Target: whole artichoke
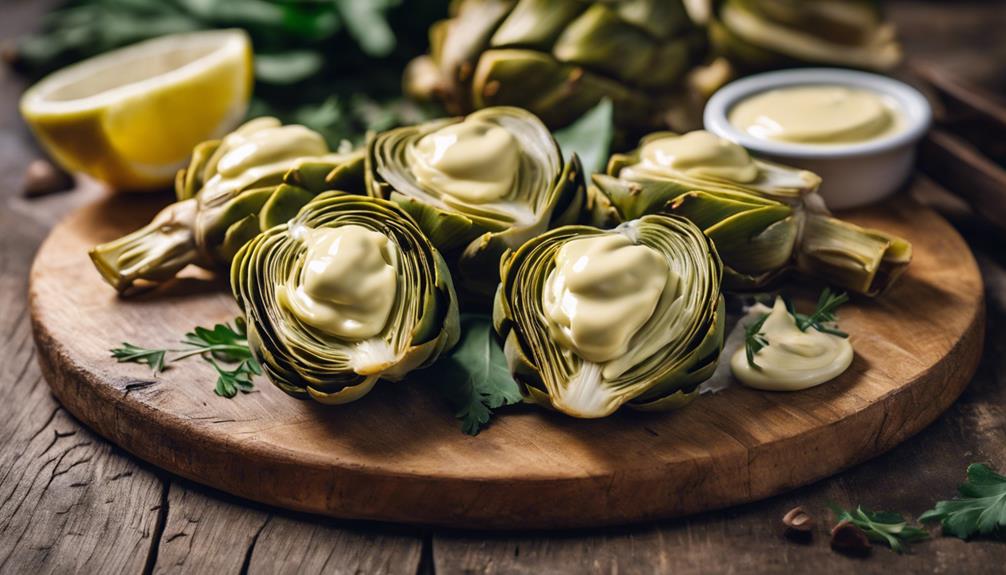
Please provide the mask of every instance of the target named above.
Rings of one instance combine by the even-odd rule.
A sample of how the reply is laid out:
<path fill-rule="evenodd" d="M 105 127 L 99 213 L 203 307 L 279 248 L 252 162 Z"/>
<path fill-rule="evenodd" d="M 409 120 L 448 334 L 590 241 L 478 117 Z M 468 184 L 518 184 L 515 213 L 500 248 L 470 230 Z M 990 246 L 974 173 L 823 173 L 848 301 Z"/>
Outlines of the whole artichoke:
<path fill-rule="evenodd" d="M 899 277 L 911 259 L 911 243 L 877 230 L 866 229 L 830 216 L 816 191 L 821 179 L 813 173 L 751 158 L 742 147 L 704 131 L 681 135 L 665 132 L 651 134 L 642 140 L 640 147 L 630 153 L 611 156 L 606 174 L 594 174 L 592 187 L 593 223 L 603 226 L 655 213 L 669 213 L 685 217 L 702 229 L 715 243 L 724 264 L 724 286 L 728 289 L 750 289 L 766 285 L 791 268 L 848 290 L 869 295 L 880 293 Z"/>
<path fill-rule="evenodd" d="M 499 107 L 482 110 L 463 118 L 444 119 L 380 133 L 370 139 L 367 150 L 367 185 L 370 195 L 396 202 L 419 223 L 420 227 L 451 264 L 460 287 L 477 294 L 491 295 L 498 283 L 498 262 L 505 249 L 512 249 L 556 226 L 577 223 L 582 214 L 586 194 L 581 165 L 575 153 L 567 163 L 547 128 L 533 114 L 519 108 Z"/>
<path fill-rule="evenodd" d="M 419 99 L 436 99 L 444 103 L 451 114 L 462 114 L 489 106 L 510 105 L 529 109 L 552 128 L 562 127 L 578 118 L 604 98 L 614 101 L 617 123 L 626 126 L 650 126 L 662 123 L 659 117 L 680 99 L 684 75 L 702 58 L 706 45 L 705 32 L 694 25 L 681 0 L 464 0 L 452 4 L 452 17 L 434 24 L 430 31 L 431 54 L 414 60 L 406 70 L 404 81 L 406 92 Z"/>
<path fill-rule="evenodd" d="M 891 68 L 899 62 L 901 54 L 893 26 L 885 21 L 879 0 L 716 0 L 709 27 L 711 39 L 717 52 L 724 56 L 736 67 L 745 71 L 784 67 L 807 63 L 882 70 Z"/>
<path fill-rule="evenodd" d="M 235 256 L 230 275 L 233 293 L 247 320 L 249 345 L 271 381 L 291 396 L 333 404 L 347 403 L 365 395 L 380 378 L 397 381 L 411 371 L 429 365 L 458 341 L 460 328 L 457 302 L 450 275 L 441 256 L 425 237 L 413 219 L 393 202 L 330 191 L 309 202 L 291 222 L 270 228 L 246 244 Z"/>
<path fill-rule="evenodd" d="M 724 305 L 720 290 L 722 267 L 712 242 L 693 224 L 678 216 L 648 215 L 607 231 L 585 226 L 563 226 L 538 237 L 505 255 L 500 266 L 502 281 L 495 300 L 493 324 L 503 341 L 508 366 L 528 401 L 549 406 L 577 418 L 605 417 L 624 405 L 643 410 L 665 410 L 682 406 L 697 395 L 697 385 L 712 375 L 724 340 Z"/>
<path fill-rule="evenodd" d="M 210 269 L 226 266 L 240 247 L 261 231 L 288 220 L 305 204 L 322 191 L 337 189 L 363 193 L 363 152 L 332 153 L 320 134 L 299 125 L 282 125 L 274 118 L 265 117 L 252 120 L 220 140 L 208 141 L 196 146 L 188 169 L 179 170 L 176 180 L 177 202 L 164 209 L 146 226 L 119 239 L 94 247 L 90 252 L 91 259 L 105 280 L 121 293 L 127 291 L 138 281 L 157 283 L 169 279 L 190 263 Z"/>

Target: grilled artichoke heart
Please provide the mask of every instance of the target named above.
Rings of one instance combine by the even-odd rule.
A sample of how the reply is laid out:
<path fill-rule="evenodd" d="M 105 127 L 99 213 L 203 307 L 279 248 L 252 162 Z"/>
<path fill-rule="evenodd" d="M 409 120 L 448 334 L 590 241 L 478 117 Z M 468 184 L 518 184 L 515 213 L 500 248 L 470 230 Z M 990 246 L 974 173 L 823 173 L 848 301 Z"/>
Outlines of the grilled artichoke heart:
<path fill-rule="evenodd" d="M 312 200 L 287 224 L 272 227 L 248 242 L 236 255 L 231 270 L 231 285 L 236 299 L 247 319 L 249 344 L 271 381 L 289 395 L 334 405 L 357 400 L 371 390 L 379 378 L 398 381 L 411 371 L 427 366 L 458 341 L 460 328 L 457 302 L 449 272 L 439 252 L 426 239 L 413 219 L 393 203 L 363 196 L 327 192 Z"/>
<path fill-rule="evenodd" d="M 667 410 L 685 405 L 697 394 L 698 385 L 713 374 L 723 343 L 724 305 L 720 290 L 722 267 L 712 242 L 694 225 L 678 216 L 648 215 L 608 231 L 586 226 L 566 226 L 551 231 L 506 254 L 500 264 L 501 282 L 494 305 L 494 327 L 502 339 L 509 368 L 528 401 L 552 407 L 574 417 L 591 418 L 608 416 L 623 405 L 642 410 Z"/>
<path fill-rule="evenodd" d="M 895 66 L 902 57 L 893 26 L 884 20 L 878 0 L 717 0 L 710 26 L 710 33 L 715 49 L 743 71 L 790 66 L 803 63 L 831 65 L 883 70 Z"/>
<path fill-rule="evenodd" d="M 89 252 L 93 262 L 106 281 L 121 292 L 127 291 L 138 281 L 157 283 L 169 279 L 187 265 L 194 264 L 209 269 L 225 267 L 240 247 L 259 232 L 292 218 L 301 207 L 322 191 L 338 189 L 363 193 L 363 152 L 332 153 L 320 134 L 299 125 L 282 125 L 275 118 L 258 118 L 247 123 L 220 140 L 204 142 L 195 148 L 189 167 L 178 172 L 176 180 L 177 202 L 162 210 L 147 226 L 116 240 L 95 247 Z"/>
<path fill-rule="evenodd" d="M 560 149 L 545 126 L 533 114 L 518 108 L 501 107 L 482 110 L 463 118 L 446 119 L 388 131 L 372 137 L 367 148 L 367 185 L 370 195 L 396 202 L 411 215 L 452 265 L 460 288 L 490 296 L 498 283 L 498 264 L 501 254 L 554 227 L 577 222 L 581 216 L 586 192 L 579 160 L 575 155 L 565 164 Z"/>
<path fill-rule="evenodd" d="M 406 92 L 416 98 L 441 100 L 452 115 L 492 106 L 511 105 L 531 110 L 553 129 L 573 122 L 605 97 L 615 102 L 616 119 L 621 125 L 653 125 L 669 101 L 679 94 L 685 74 L 702 59 L 706 44 L 705 33 L 693 24 L 681 0 L 464 0 L 452 4 L 452 17 L 435 24 L 430 31 L 431 54 L 418 58 L 407 68 L 404 80 Z"/>
<path fill-rule="evenodd" d="M 768 284 L 790 267 L 841 288 L 873 296 L 890 287 L 911 260 L 911 243 L 880 231 L 865 228 L 831 217 L 816 190 L 821 179 L 813 173 L 751 158 L 742 147 L 706 132 L 692 132 L 684 135 L 662 132 L 644 137 L 639 148 L 626 155 L 613 155 L 605 174 L 594 174 L 592 187 L 593 223 L 604 226 L 654 213 L 671 213 L 690 219 L 714 241 L 724 264 L 724 286 L 728 289 L 752 289 Z"/>

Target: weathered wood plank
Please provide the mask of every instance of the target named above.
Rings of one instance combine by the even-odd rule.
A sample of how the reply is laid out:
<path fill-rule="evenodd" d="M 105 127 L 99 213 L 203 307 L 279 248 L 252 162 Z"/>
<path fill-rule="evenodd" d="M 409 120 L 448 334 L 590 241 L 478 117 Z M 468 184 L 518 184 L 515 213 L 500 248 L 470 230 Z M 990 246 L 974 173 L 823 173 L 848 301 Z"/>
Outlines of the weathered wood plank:
<path fill-rule="evenodd" d="M 31 331 L 27 320 L 26 279 L 33 252 L 45 233 L 43 228 L 8 211 L 0 212 L 0 370 L 0 466 L 0 571 L 35 572 L 90 572 L 141 571 L 155 535 L 163 481 L 112 446 L 94 436 L 60 408 L 50 394 L 37 366 Z M 9 171 L 6 158 L 0 158 L 0 173 Z"/>
<path fill-rule="evenodd" d="M 252 575 L 294 574 L 305 575 L 316 573 L 339 574 L 414 575 L 419 567 L 423 542 L 420 532 L 416 529 L 374 524 L 364 524 L 340 522 L 307 516 L 278 513 L 272 515 L 259 536 L 250 559 L 248 573 Z"/>
<path fill-rule="evenodd" d="M 170 486 L 167 499 L 167 518 L 158 550 L 153 572 L 158 574 L 203 572 L 221 575 L 241 572 L 258 535 L 269 520 L 268 513 L 233 500 L 227 501 L 185 482 L 173 481 Z"/>

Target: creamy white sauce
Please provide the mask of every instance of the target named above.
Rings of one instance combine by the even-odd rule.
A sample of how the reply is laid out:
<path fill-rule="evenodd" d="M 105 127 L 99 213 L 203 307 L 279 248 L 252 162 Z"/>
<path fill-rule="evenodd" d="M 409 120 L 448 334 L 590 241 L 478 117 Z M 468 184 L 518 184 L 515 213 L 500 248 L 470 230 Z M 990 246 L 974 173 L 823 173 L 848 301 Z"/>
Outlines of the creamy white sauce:
<path fill-rule="evenodd" d="M 412 157 L 411 169 L 419 185 L 442 195 L 450 196 L 471 204 L 483 204 L 498 201 L 507 197 L 514 188 L 520 164 L 520 148 L 512 134 L 504 128 L 492 123 L 476 120 L 466 120 L 438 130 L 421 138 L 415 146 L 410 148 Z"/>
<path fill-rule="evenodd" d="M 788 311 L 782 298 L 777 298 L 773 307 L 762 327 L 761 332 L 769 344 L 753 355 L 757 367 L 749 365 L 743 344 L 732 356 L 730 364 L 733 375 L 745 385 L 758 389 L 774 391 L 795 391 L 809 388 L 836 378 L 851 365 L 854 354 L 849 339 L 817 331 L 812 327 L 805 332 L 800 330 L 794 318 Z"/>
<path fill-rule="evenodd" d="M 706 131 L 695 131 L 682 135 L 671 135 L 646 142 L 640 151 L 640 162 L 632 168 L 636 173 L 664 178 L 667 174 L 681 173 L 692 176 L 720 178 L 740 183 L 751 183 L 759 177 L 759 169 L 746 150 L 741 146 Z"/>
<path fill-rule="evenodd" d="M 208 170 L 215 173 L 204 185 L 200 193 L 200 203 L 212 205 L 219 200 L 225 201 L 238 192 L 266 177 L 277 173 L 281 175 L 305 157 L 318 157 L 330 153 L 327 144 L 320 134 L 301 125 L 282 125 L 276 118 L 264 117 L 250 121 L 225 137 L 209 162 Z"/>
<path fill-rule="evenodd" d="M 802 144 L 828 145 L 858 143 L 880 138 L 900 131 L 904 126 L 902 115 L 893 100 L 872 91 L 831 85 L 813 85 L 779 88 L 754 95 L 738 103 L 730 112 L 729 119 L 734 126 L 759 139 Z"/>
<path fill-rule="evenodd" d="M 666 259 L 650 247 L 635 244 L 623 234 L 605 234 L 570 241 L 561 248 L 555 259 L 555 268 L 548 276 L 543 293 L 543 306 L 553 338 L 585 360 L 596 363 L 605 363 L 628 353 L 631 339 L 651 317 L 671 275 Z"/>
<path fill-rule="evenodd" d="M 334 228 L 320 228 L 303 231 L 301 238 L 307 248 L 303 264 L 285 283 L 277 286 L 276 293 L 280 305 L 301 321 L 325 333 L 350 341 L 359 341 L 380 334 L 386 325 L 397 294 L 397 263 L 399 255 L 396 247 L 384 234 L 356 225 L 346 225 Z"/>

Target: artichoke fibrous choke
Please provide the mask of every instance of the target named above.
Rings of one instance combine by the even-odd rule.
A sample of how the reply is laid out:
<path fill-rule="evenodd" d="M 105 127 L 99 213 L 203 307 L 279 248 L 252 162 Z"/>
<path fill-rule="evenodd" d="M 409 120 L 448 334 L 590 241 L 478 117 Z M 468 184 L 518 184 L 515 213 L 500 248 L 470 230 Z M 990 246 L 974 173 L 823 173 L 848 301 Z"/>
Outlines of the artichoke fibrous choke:
<path fill-rule="evenodd" d="M 457 301 L 445 262 L 411 218 L 393 202 L 330 191 L 309 202 L 292 221 L 265 230 L 239 250 L 231 269 L 231 286 L 236 299 L 246 317 L 250 347 L 272 382 L 291 396 L 333 404 L 352 402 L 369 392 L 379 379 L 398 381 L 413 370 L 428 366 L 458 341 L 460 327 Z"/>
<path fill-rule="evenodd" d="M 129 291 L 137 282 L 153 284 L 169 279 L 187 265 L 194 264 L 208 269 L 225 268 L 239 248 L 262 230 L 286 221 L 317 194 L 334 189 L 363 193 L 363 152 L 332 153 L 320 134 L 299 125 L 281 125 L 277 119 L 265 117 L 250 121 L 222 139 L 202 143 L 194 149 L 190 165 L 179 172 L 176 181 L 177 202 L 164 209 L 146 226 L 121 238 L 95 247 L 89 252 L 93 262 L 106 281 L 121 292 Z"/>
<path fill-rule="evenodd" d="M 494 326 L 502 340 L 508 364 L 526 399 L 576 417 L 593 418 L 607 416 L 623 405 L 642 410 L 666 410 L 683 406 L 698 394 L 698 385 L 713 374 L 724 339 L 724 305 L 720 290 L 722 267 L 712 243 L 694 224 L 678 216 L 648 215 L 607 231 L 587 226 L 566 226 L 551 231 L 506 254 L 501 263 L 501 281 L 494 305 Z"/>

